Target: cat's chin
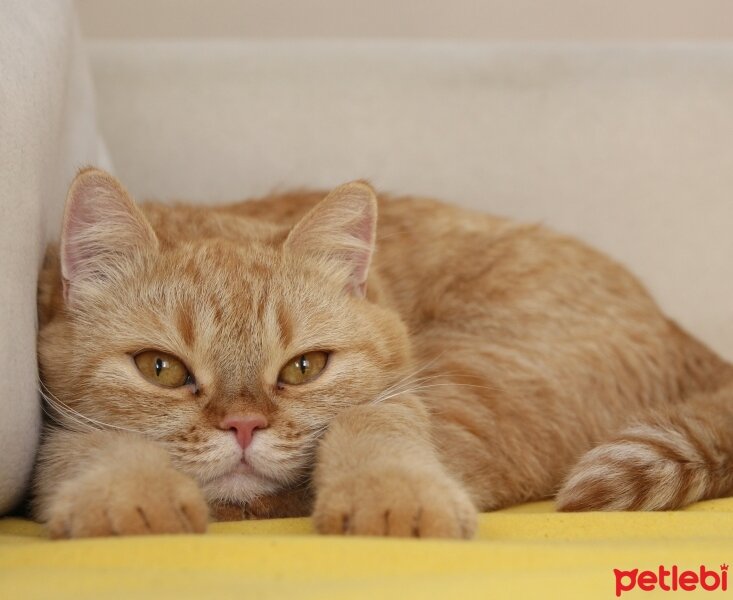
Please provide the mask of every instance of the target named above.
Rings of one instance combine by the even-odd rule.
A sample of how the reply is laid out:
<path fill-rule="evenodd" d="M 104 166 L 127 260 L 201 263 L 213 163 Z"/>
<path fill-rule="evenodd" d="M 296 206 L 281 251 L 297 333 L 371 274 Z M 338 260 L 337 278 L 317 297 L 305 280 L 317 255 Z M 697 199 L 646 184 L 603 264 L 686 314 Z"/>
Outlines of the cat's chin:
<path fill-rule="evenodd" d="M 202 488 L 208 502 L 222 502 L 245 503 L 259 496 L 274 493 L 280 487 L 278 483 L 256 472 L 252 466 L 246 463 L 239 463 L 235 468 L 203 484 Z"/>
<path fill-rule="evenodd" d="M 233 474 L 248 475 L 256 475 L 256 471 L 250 464 L 246 462 L 242 459 L 239 464 L 235 467 L 229 475 Z"/>

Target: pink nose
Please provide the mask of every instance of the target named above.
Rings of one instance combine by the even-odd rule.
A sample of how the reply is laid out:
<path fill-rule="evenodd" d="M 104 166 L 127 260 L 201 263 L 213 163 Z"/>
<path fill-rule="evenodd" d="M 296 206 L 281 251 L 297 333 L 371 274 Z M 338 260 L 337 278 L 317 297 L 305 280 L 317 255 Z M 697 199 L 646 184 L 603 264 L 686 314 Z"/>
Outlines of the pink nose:
<path fill-rule="evenodd" d="M 246 449 L 250 444 L 255 430 L 267 427 L 268 423 L 265 417 L 261 415 L 251 415 L 241 416 L 235 416 L 227 417 L 220 423 L 219 428 L 223 430 L 233 430 L 235 434 L 237 441 L 242 449 Z"/>

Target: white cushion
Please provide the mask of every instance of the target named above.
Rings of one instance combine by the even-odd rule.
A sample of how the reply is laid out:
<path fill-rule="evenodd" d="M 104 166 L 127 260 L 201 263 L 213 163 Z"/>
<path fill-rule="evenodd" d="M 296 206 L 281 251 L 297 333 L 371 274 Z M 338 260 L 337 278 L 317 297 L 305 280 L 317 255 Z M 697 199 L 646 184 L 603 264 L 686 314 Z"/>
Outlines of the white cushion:
<path fill-rule="evenodd" d="M 38 396 L 35 348 L 36 326 L 36 281 L 45 246 L 50 237 L 57 237 L 66 188 L 78 167 L 91 162 L 105 164 L 96 127 L 92 89 L 84 51 L 78 33 L 71 2 L 64 0 L 4 0 L 0 6 L 0 212 L 0 364 L 4 370 L 0 402 L 0 514 L 12 508 L 21 497 L 29 477 L 39 434 L 41 409 Z"/>

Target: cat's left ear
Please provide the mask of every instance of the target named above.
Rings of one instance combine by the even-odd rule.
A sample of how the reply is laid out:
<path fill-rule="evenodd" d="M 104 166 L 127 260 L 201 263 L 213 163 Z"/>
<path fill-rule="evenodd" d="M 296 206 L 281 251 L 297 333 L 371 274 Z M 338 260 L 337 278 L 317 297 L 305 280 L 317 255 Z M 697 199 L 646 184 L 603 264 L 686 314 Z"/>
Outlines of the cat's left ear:
<path fill-rule="evenodd" d="M 72 304 L 77 295 L 85 289 L 90 289 L 111 278 L 136 254 L 157 249 L 158 240 L 150 224 L 119 181 L 110 174 L 96 168 L 86 168 L 79 172 L 70 186 L 66 201 L 60 247 L 61 269 L 65 299 Z"/>
<path fill-rule="evenodd" d="M 338 187 L 303 217 L 301 221 L 293 228 L 285 242 L 286 251 L 310 255 L 321 259 L 345 278 L 345 288 L 356 296 L 363 297 L 366 293 L 367 278 L 375 243 L 377 215 L 377 201 L 375 193 L 371 186 L 364 182 L 356 181 Z"/>

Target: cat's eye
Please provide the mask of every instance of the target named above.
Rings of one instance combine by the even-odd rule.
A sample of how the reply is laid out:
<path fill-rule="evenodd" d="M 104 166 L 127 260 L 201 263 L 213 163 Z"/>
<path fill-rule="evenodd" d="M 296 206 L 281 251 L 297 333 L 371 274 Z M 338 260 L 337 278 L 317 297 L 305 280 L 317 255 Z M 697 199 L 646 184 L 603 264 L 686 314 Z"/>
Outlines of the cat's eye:
<path fill-rule="evenodd" d="M 143 351 L 134 356 L 135 363 L 140 372 L 148 381 L 165 387 L 174 388 L 183 386 L 192 383 L 193 379 L 183 362 L 172 355 L 156 351 Z"/>
<path fill-rule="evenodd" d="M 328 358 L 328 353 L 320 351 L 312 351 L 292 358 L 283 366 L 279 373 L 278 378 L 279 382 L 291 385 L 299 385 L 307 382 L 315 378 L 325 368 Z"/>

